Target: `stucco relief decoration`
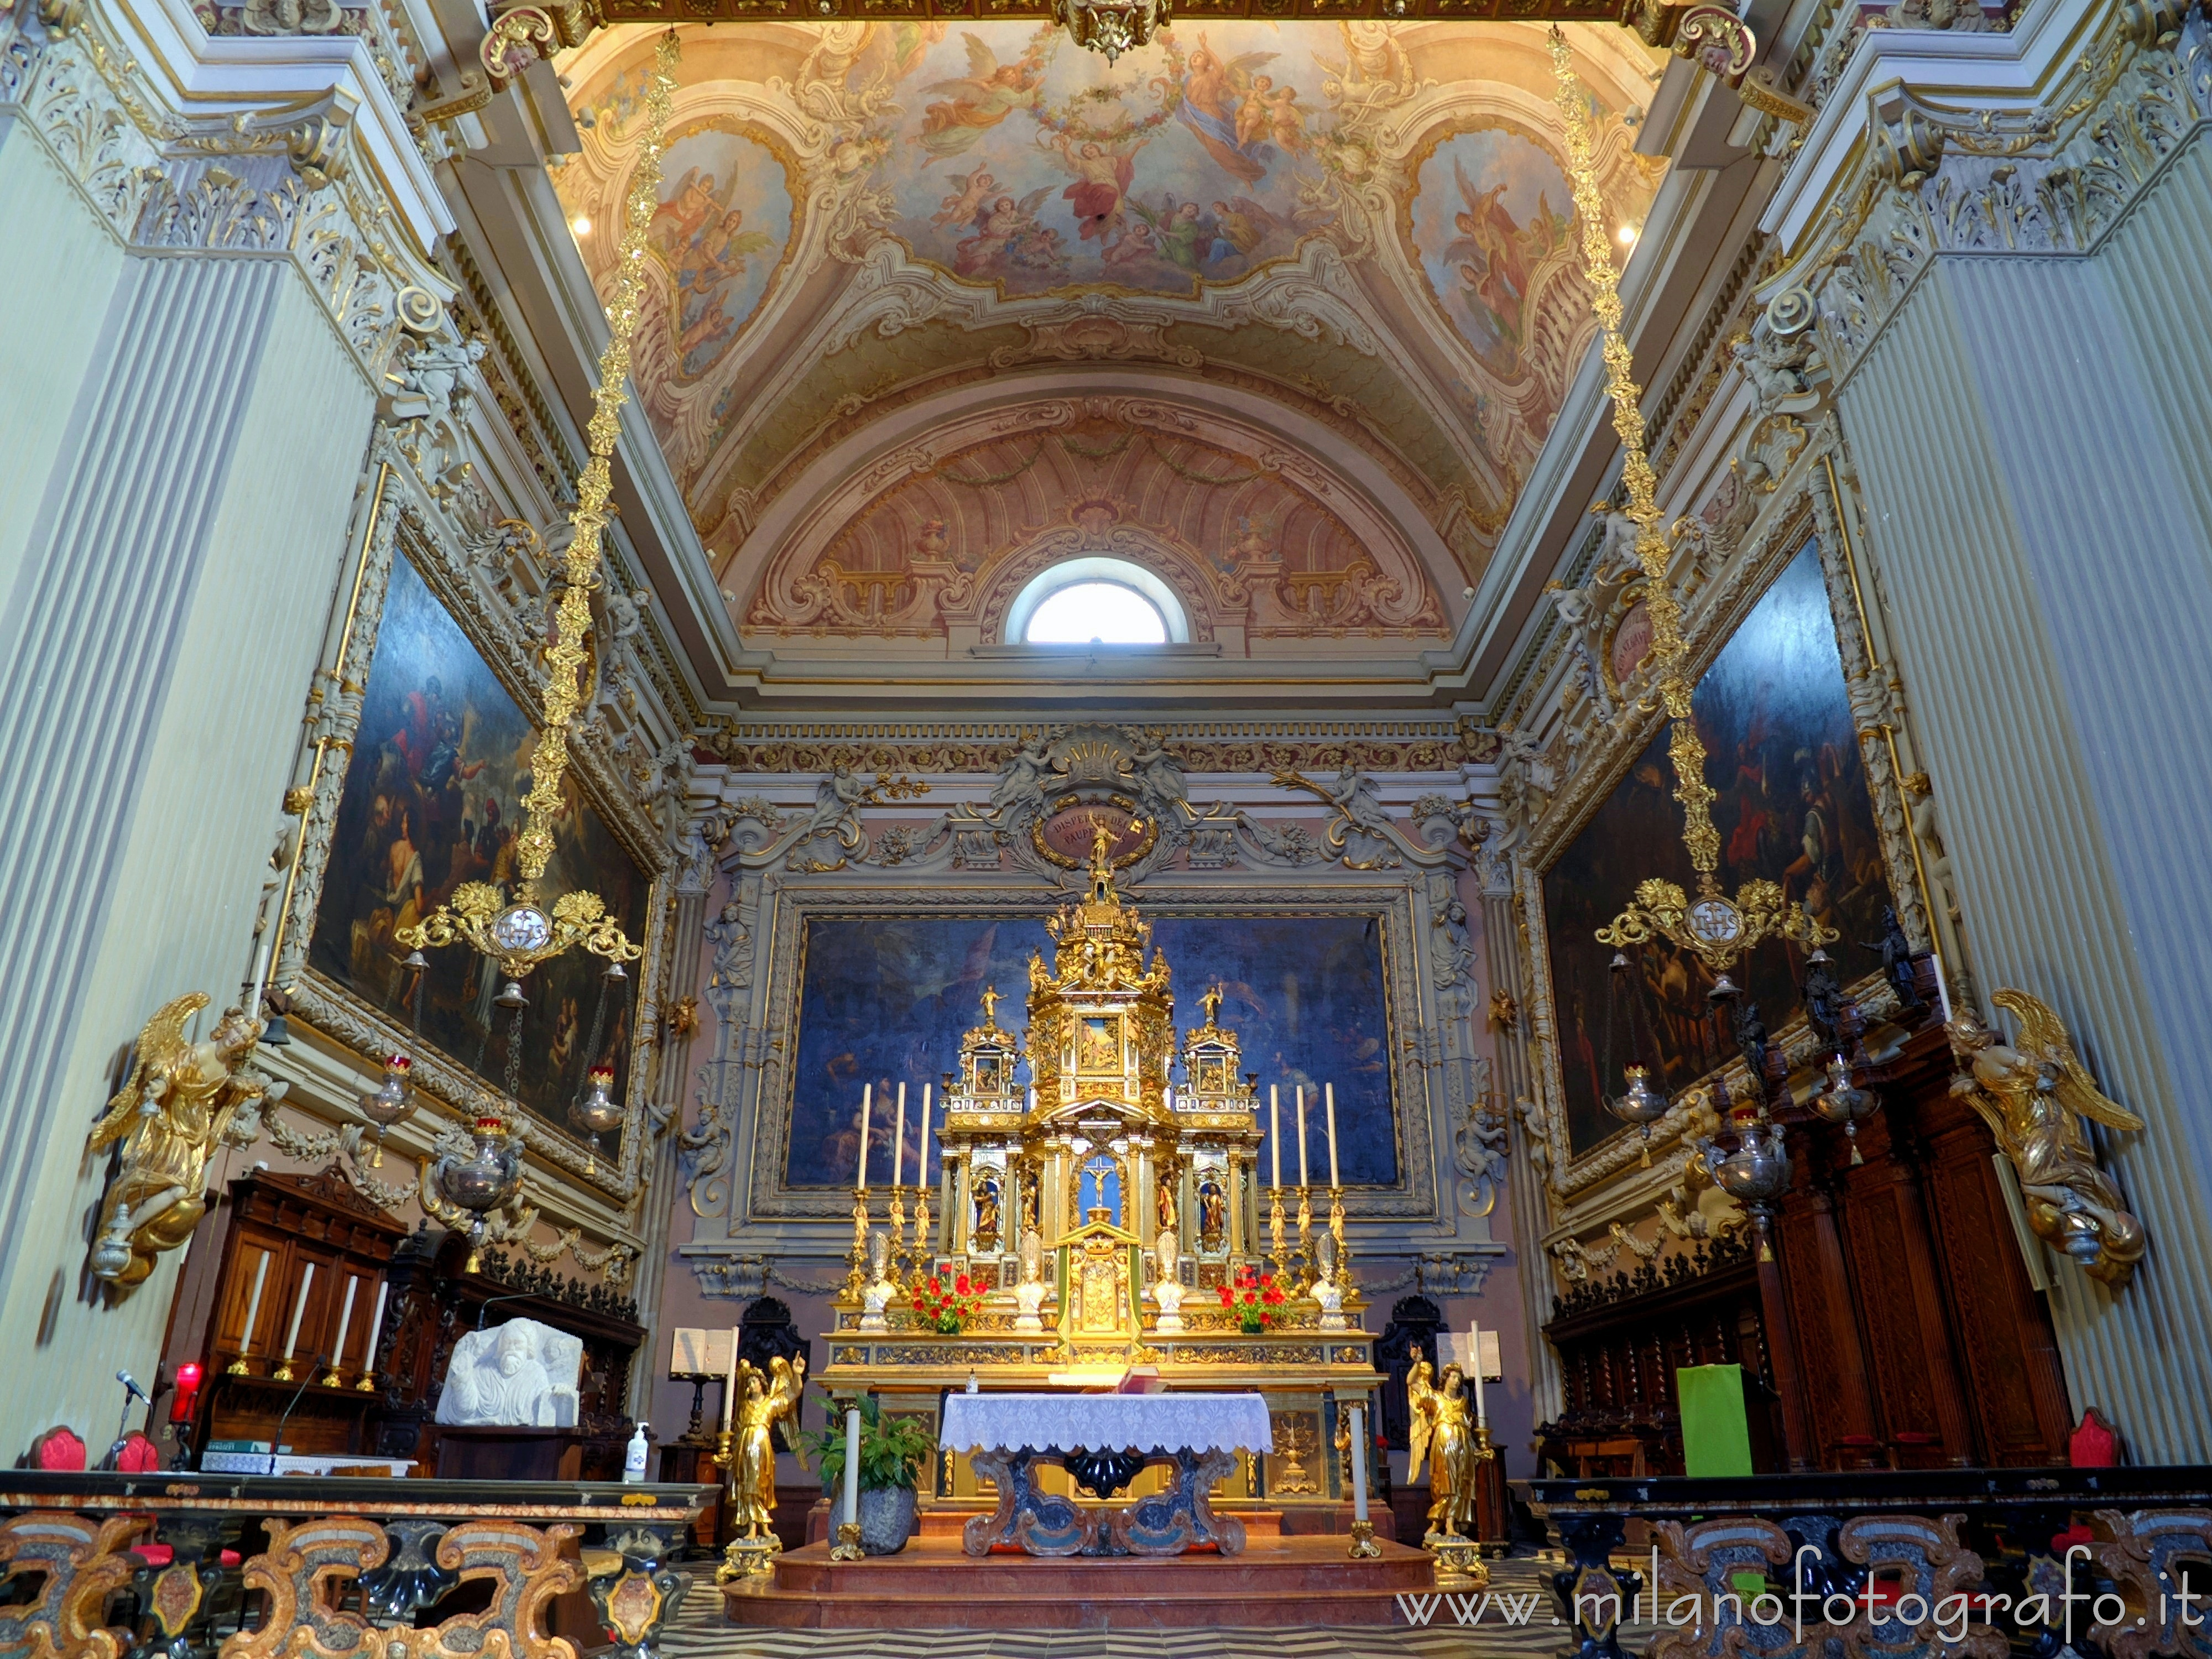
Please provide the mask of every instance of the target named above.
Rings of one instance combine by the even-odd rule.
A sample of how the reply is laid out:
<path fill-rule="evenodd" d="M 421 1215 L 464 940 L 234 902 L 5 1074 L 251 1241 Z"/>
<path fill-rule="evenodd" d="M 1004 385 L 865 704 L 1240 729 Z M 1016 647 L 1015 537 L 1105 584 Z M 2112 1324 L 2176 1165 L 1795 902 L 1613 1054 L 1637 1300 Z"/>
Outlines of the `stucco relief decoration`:
<path fill-rule="evenodd" d="M 1111 64 L 1033 21 L 761 22 L 741 33 L 689 30 L 655 272 L 661 323 L 640 351 L 641 394 L 743 625 L 825 636 L 933 638 L 982 601 L 1000 566 L 1060 538 L 1133 534 L 1139 558 L 1207 617 L 1218 606 L 1257 638 L 1360 629 L 1419 635 L 1448 631 L 1454 619 L 1437 601 L 1474 580 L 1548 430 L 1590 323 L 1574 264 L 1541 29 L 1500 23 L 1182 21 Z M 1269 428 L 1170 441 L 1105 422 L 1059 420 L 1048 442 L 1017 429 L 913 456 L 894 441 L 861 454 L 854 442 L 897 410 L 1026 372 L 1071 402 L 1085 395 L 1083 365 L 1103 362 L 1209 381 L 1320 424 L 1297 439 Z M 585 147 L 556 177 L 592 270 L 628 169 L 641 46 L 607 33 L 565 62 Z M 1601 105 L 1601 170 L 1609 218 L 1638 225 L 1659 180 L 1617 115 L 1649 97 L 1649 57 L 1620 30 L 1577 31 Z M 1404 490 L 1399 514 L 1438 540 L 1425 578 L 1294 475 L 1360 448 Z M 807 530 L 748 539 L 794 488 Z M 1109 489 L 1127 510 L 1107 525 L 1079 504 Z M 1361 365 L 1351 378 L 1323 370 L 1323 349 Z M 812 499 L 826 456 L 838 501 Z M 866 494 L 843 480 L 889 468 Z"/>

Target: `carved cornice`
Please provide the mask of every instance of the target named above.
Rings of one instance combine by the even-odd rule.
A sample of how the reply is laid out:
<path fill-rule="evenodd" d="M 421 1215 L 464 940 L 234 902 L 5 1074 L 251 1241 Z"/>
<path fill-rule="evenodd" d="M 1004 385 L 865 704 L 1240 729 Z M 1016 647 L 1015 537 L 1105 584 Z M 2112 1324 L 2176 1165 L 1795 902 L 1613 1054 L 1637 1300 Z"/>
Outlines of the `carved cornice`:
<path fill-rule="evenodd" d="M 210 39 L 190 15 L 156 3 L 114 18 L 103 5 L 20 3 L 0 15 L 0 110 L 15 114 L 114 237 L 134 250 L 261 256 L 289 262 L 309 287 L 351 362 L 380 392 L 387 363 L 404 334 L 435 332 L 453 289 L 429 258 L 429 243 L 452 223 L 365 43 L 349 34 L 271 40 Z"/>

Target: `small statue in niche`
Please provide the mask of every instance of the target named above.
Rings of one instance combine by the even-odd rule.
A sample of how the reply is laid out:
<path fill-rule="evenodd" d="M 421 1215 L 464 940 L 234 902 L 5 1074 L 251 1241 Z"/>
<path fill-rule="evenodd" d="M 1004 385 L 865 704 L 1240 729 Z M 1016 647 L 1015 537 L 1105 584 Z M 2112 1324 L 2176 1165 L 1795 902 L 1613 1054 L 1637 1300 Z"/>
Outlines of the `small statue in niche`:
<path fill-rule="evenodd" d="M 1161 1229 L 1155 1244 L 1157 1279 L 1151 1293 L 1159 1311 L 1156 1329 L 1164 1334 L 1177 1334 L 1184 1328 L 1179 1310 L 1186 1291 L 1179 1279 L 1179 1240 L 1172 1226 Z"/>
<path fill-rule="evenodd" d="M 1320 1308 L 1319 1328 L 1338 1332 L 1347 1328 L 1343 1310 L 1343 1289 L 1336 1281 L 1338 1254 L 1334 1234 L 1325 1231 L 1320 1233 L 1315 1243 L 1319 1275 L 1307 1293 Z"/>
<path fill-rule="evenodd" d="M 1164 1173 L 1158 1178 L 1156 1198 L 1157 1230 L 1173 1230 L 1177 1223 L 1177 1209 L 1176 1187 L 1172 1176 Z"/>
<path fill-rule="evenodd" d="M 1209 1175 L 1201 1182 L 1198 1193 L 1200 1218 L 1200 1245 L 1206 1249 L 1219 1249 L 1225 1233 L 1225 1196 L 1218 1180 Z"/>
<path fill-rule="evenodd" d="M 1013 1291 L 1018 1311 L 1014 1329 L 1019 1334 L 1036 1334 L 1042 1329 L 1039 1311 L 1048 1291 L 1042 1279 L 1042 1238 L 1033 1228 L 1024 1231 L 1019 1246 L 1020 1277 Z"/>
<path fill-rule="evenodd" d="M 1000 1184 L 994 1176 L 987 1175 L 978 1181 L 974 1199 L 973 1242 L 978 1248 L 995 1248 L 1000 1232 Z"/>
<path fill-rule="evenodd" d="M 865 1332 L 879 1332 L 886 1329 L 884 1310 L 897 1290 L 889 1274 L 890 1238 L 884 1231 L 878 1229 L 871 1231 L 868 1249 L 870 1279 L 862 1292 L 863 1316 L 859 1328 Z"/>
<path fill-rule="evenodd" d="M 1862 942 L 1865 948 L 1881 951 L 1884 973 L 1898 996 L 1900 1011 L 1914 1011 L 1922 1007 L 1911 945 L 1904 933 L 1893 906 L 1883 908 L 1883 936 L 1879 942 Z"/>
<path fill-rule="evenodd" d="M 1808 1022 L 1826 1046 L 1834 1047 L 1841 1043 L 1840 1024 L 1843 1014 L 1842 992 L 1826 951 L 1816 947 L 1808 958 L 1802 994 Z"/>

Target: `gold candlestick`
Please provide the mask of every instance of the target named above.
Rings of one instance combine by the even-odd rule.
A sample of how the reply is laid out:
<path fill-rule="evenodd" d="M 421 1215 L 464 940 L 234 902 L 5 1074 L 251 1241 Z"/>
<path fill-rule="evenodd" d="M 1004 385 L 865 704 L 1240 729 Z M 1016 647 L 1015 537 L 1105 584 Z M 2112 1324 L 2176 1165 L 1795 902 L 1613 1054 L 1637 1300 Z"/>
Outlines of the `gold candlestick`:
<path fill-rule="evenodd" d="M 1302 1295 L 1312 1281 L 1311 1212 L 1309 1188 L 1303 1185 L 1297 1190 L 1297 1258 L 1300 1280 L 1295 1291 Z"/>
<path fill-rule="evenodd" d="M 1279 1185 L 1274 1190 L 1272 1199 L 1269 1220 L 1272 1244 L 1270 1257 L 1274 1265 L 1276 1277 L 1279 1282 L 1287 1280 L 1289 1270 L 1288 1258 L 1285 1245 L 1285 1218 L 1281 1199 L 1280 1189 Z"/>
<path fill-rule="evenodd" d="M 1328 1227 L 1334 1243 L 1336 1254 L 1336 1281 L 1349 1302 L 1352 1293 L 1352 1280 L 1349 1250 L 1345 1231 L 1345 1212 L 1340 1187 L 1331 1186 Z"/>
<path fill-rule="evenodd" d="M 906 1282 L 909 1257 L 904 1233 L 905 1214 L 901 1187 L 896 1182 L 890 1190 L 888 1210 L 889 1243 L 887 1276 L 893 1285 L 902 1286 Z"/>
<path fill-rule="evenodd" d="M 933 1243 L 929 1235 L 930 1216 L 927 1193 L 925 1188 L 917 1187 L 914 1224 L 912 1259 L 916 1274 L 926 1274 L 933 1254 Z"/>
<path fill-rule="evenodd" d="M 377 1388 L 376 1375 L 373 1370 L 365 1371 L 354 1386 L 356 1390 L 367 1393 L 375 1392 Z"/>
<path fill-rule="evenodd" d="M 866 1281 L 868 1218 L 867 1190 L 864 1186 L 854 1188 L 854 1237 L 849 1255 L 851 1266 L 846 1285 L 846 1297 L 849 1302 L 859 1303 Z"/>

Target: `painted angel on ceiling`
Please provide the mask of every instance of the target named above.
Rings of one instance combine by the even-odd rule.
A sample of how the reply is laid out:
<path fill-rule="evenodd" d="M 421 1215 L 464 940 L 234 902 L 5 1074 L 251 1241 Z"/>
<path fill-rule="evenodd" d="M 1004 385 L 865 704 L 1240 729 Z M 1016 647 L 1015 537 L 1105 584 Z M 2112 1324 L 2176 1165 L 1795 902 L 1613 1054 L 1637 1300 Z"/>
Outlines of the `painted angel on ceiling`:
<path fill-rule="evenodd" d="M 1304 114 L 1297 106 L 1295 88 L 1275 88 L 1272 78 L 1258 72 L 1279 54 L 1247 52 L 1225 60 L 1212 50 L 1203 32 L 1186 65 L 1177 114 L 1217 164 L 1244 185 L 1257 184 L 1279 155 L 1304 149 Z"/>
<path fill-rule="evenodd" d="M 921 129 L 921 146 L 933 156 L 942 158 L 963 154 L 1017 109 L 1033 106 L 1038 99 L 1046 66 L 1045 47 L 1034 43 L 1017 60 L 1001 64 L 995 52 L 973 31 L 963 31 L 969 75 L 931 84 L 925 92 L 947 96 L 926 106 Z"/>

